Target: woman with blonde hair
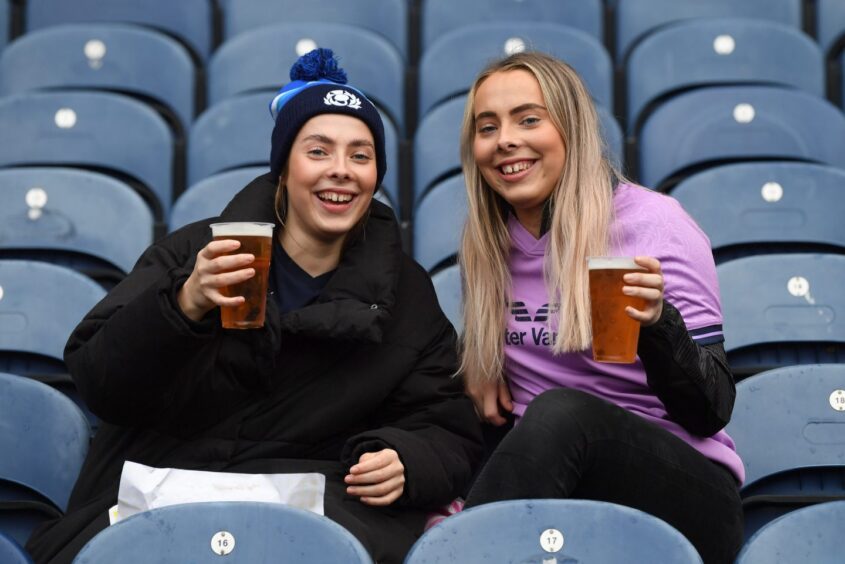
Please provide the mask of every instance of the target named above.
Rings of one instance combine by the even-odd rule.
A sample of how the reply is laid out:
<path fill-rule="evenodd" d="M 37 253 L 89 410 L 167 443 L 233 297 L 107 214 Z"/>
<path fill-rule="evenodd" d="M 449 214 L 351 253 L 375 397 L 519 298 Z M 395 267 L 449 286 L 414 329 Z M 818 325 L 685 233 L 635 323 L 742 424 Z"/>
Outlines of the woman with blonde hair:
<path fill-rule="evenodd" d="M 462 365 L 468 392 L 481 419 L 500 427 L 512 418 L 517 422 L 493 452 L 468 494 L 467 507 L 504 499 L 569 497 L 602 500 L 638 508 L 665 520 L 688 537 L 707 562 L 731 562 L 742 542 L 742 514 L 738 491 L 745 472 L 730 437 L 722 430 L 730 417 L 736 390 L 723 348 L 718 283 L 708 239 L 675 200 L 624 180 L 606 155 L 593 102 L 577 74 L 567 64 L 541 53 L 520 53 L 492 64 L 478 76 L 467 100 L 461 143 L 469 213 L 460 254 L 465 284 Z M 623 293 L 644 299 L 644 309 L 627 308 L 625 313 L 642 324 L 636 360 L 633 364 L 608 364 L 592 360 L 588 256 L 631 256 L 643 270 L 625 275 Z"/>

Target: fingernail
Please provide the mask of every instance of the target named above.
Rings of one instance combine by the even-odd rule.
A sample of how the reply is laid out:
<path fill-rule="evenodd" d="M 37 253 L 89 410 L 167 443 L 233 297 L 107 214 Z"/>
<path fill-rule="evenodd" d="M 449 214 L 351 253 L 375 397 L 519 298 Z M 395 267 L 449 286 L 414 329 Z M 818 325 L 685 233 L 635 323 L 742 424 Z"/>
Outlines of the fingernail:
<path fill-rule="evenodd" d="M 634 292 L 633 288 L 625 287 L 623 287 L 622 292 L 626 295 L 632 295 Z"/>

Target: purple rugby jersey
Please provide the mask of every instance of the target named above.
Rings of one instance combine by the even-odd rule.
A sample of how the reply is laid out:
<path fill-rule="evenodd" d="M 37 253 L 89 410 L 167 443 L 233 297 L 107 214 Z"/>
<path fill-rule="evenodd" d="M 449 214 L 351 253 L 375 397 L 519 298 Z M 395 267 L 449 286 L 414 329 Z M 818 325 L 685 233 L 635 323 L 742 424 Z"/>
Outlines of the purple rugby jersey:
<path fill-rule="evenodd" d="M 592 350 L 555 356 L 551 351 L 552 338 L 549 321 L 555 322 L 554 307 L 550 310 L 543 275 L 543 262 L 549 235 L 536 239 L 511 215 L 508 226 L 512 241 L 510 264 L 513 285 L 505 338 L 505 367 L 513 398 L 515 415 L 521 416 L 532 399 L 543 391 L 557 387 L 568 387 L 588 392 L 629 410 L 678 436 L 707 457 L 728 467 L 741 483 L 744 479 L 744 468 L 731 439 L 723 430 L 708 438 L 694 436 L 670 419 L 663 404 L 647 385 L 644 368 L 639 358 L 634 364 L 609 364 L 592 361 Z M 708 238 L 674 199 L 639 186 L 620 184 L 615 191 L 613 200 L 615 216 L 611 228 L 611 256 L 652 256 L 660 260 L 665 282 L 664 298 L 678 309 L 692 338 L 702 345 L 723 341 L 718 281 Z"/>

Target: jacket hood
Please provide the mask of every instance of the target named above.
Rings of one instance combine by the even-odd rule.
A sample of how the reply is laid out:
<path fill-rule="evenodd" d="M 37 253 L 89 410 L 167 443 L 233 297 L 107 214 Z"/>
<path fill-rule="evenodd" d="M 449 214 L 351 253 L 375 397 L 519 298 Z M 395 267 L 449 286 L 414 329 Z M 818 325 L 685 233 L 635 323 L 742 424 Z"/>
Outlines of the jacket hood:
<path fill-rule="evenodd" d="M 337 269 L 315 303 L 281 316 L 281 329 L 286 332 L 317 337 L 380 343 L 394 306 L 402 256 L 399 230 L 393 211 L 387 206 L 373 199 L 362 232 L 343 251 Z M 269 173 L 255 179 L 235 196 L 221 214 L 221 221 L 258 221 L 275 223 L 277 232 L 281 227 L 274 211 L 276 186 Z"/>

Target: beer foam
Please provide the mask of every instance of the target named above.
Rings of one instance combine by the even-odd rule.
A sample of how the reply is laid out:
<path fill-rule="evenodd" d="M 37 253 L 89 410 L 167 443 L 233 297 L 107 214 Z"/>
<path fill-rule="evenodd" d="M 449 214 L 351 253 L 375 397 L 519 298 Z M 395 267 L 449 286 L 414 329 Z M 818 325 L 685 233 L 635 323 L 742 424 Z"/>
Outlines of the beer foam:
<path fill-rule="evenodd" d="M 588 268 L 591 270 L 596 269 L 616 269 L 639 270 L 646 270 L 636 263 L 632 257 L 588 257 Z"/>
<path fill-rule="evenodd" d="M 211 224 L 212 234 L 213 237 L 229 236 L 244 236 L 271 237 L 273 232 L 274 224 L 270 223 L 248 222 L 229 222 L 225 223 L 217 223 Z"/>

